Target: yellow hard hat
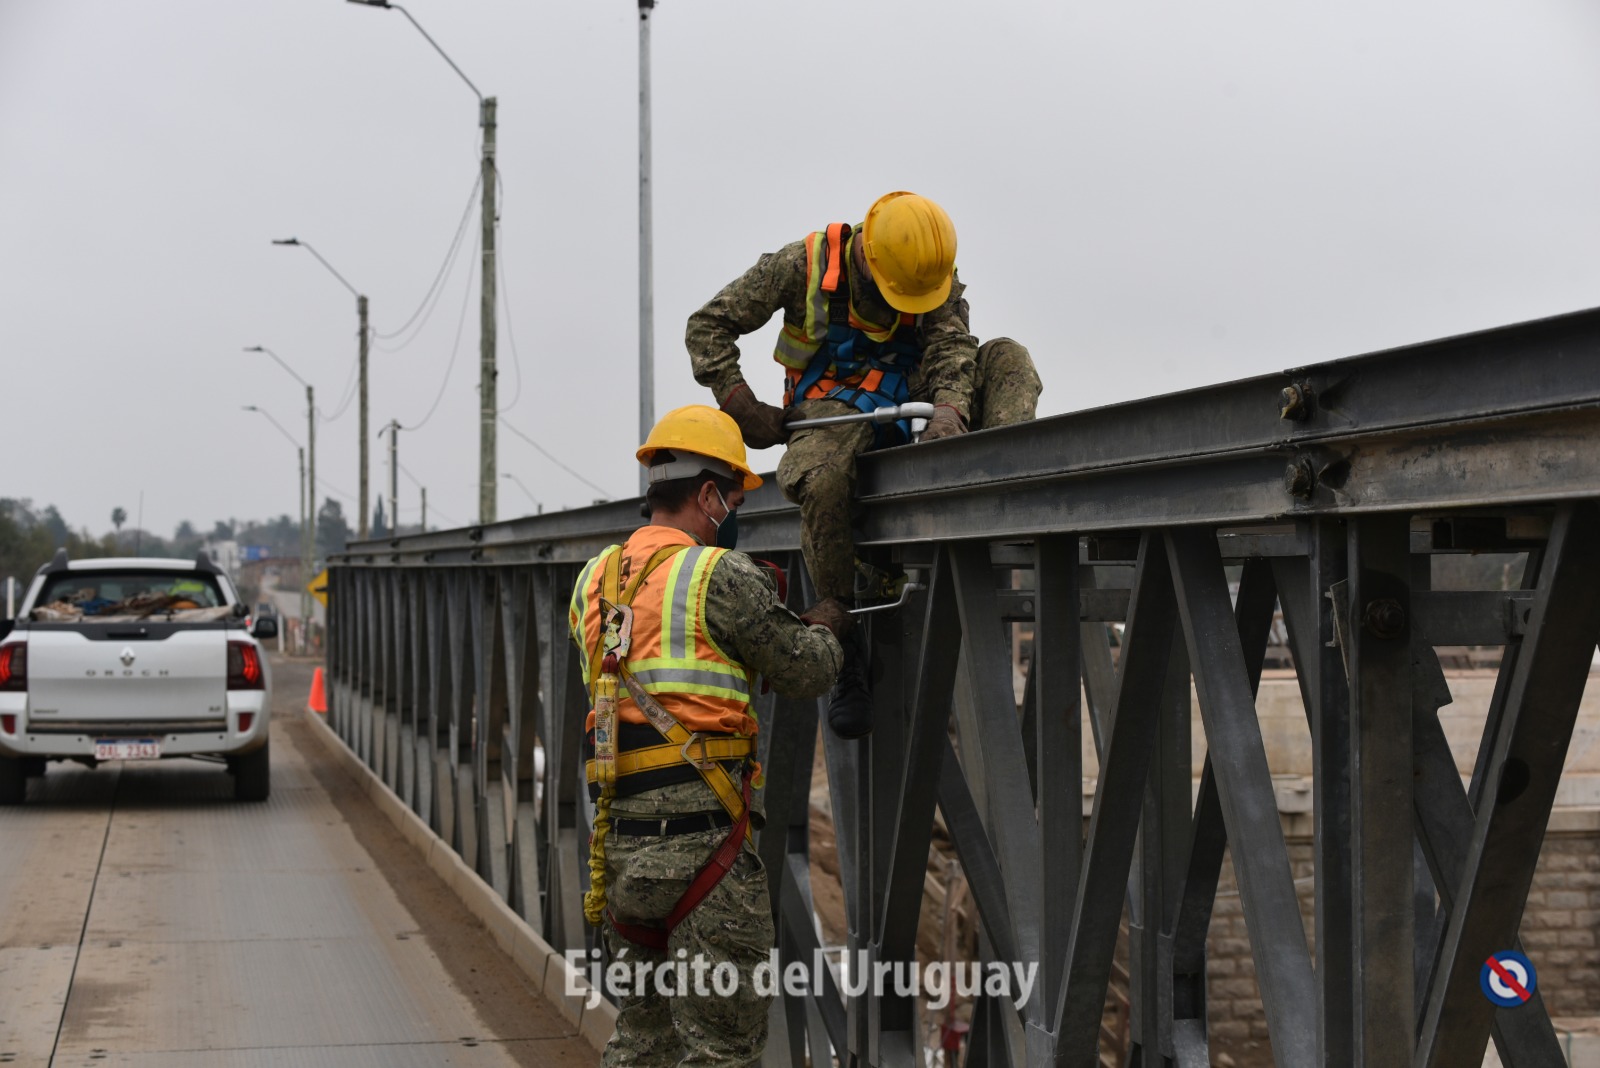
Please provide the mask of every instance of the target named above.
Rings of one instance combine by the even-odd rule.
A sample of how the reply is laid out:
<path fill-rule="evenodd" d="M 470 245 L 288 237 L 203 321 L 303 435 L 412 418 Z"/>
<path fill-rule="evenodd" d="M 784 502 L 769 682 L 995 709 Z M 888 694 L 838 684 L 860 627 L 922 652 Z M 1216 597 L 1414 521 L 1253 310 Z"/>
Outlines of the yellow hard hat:
<path fill-rule="evenodd" d="M 685 466 L 682 454 L 688 453 L 717 462 L 705 464 L 705 469 L 716 471 L 723 466 L 732 470 L 731 477 L 742 477 L 744 490 L 754 490 L 764 481 L 750 469 L 740 430 L 731 416 L 715 408 L 703 405 L 687 405 L 667 413 L 653 427 L 646 442 L 636 451 L 639 462 L 652 470 L 652 481 L 693 476 L 700 468 L 692 470 Z M 676 458 L 672 463 L 658 465 L 652 462 L 658 450 L 670 450 Z"/>
<path fill-rule="evenodd" d="M 957 246 L 955 229 L 947 213 L 937 203 L 917 194 L 900 191 L 881 196 L 867 213 L 862 232 L 865 257 L 873 280 L 889 305 L 899 311 L 915 314 L 927 313 L 943 304 L 950 293 Z"/>

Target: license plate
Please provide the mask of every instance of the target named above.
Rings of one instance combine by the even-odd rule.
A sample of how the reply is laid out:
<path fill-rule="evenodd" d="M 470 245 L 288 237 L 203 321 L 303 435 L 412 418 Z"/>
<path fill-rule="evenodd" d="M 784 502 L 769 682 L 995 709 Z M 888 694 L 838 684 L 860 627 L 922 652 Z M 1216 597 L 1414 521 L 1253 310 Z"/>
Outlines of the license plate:
<path fill-rule="evenodd" d="M 160 742 L 150 739 L 132 739 L 130 740 L 97 740 L 95 747 L 95 757 L 98 761 L 121 760 L 145 760 L 160 759 Z"/>

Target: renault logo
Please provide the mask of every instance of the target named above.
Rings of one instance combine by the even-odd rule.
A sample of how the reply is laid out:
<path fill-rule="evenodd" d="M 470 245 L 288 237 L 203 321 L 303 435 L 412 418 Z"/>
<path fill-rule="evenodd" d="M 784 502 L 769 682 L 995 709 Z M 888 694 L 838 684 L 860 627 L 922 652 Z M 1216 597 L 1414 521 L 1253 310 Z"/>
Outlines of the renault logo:
<path fill-rule="evenodd" d="M 136 659 L 135 654 L 130 647 L 125 647 L 120 656 L 121 661 L 125 667 L 132 665 Z"/>

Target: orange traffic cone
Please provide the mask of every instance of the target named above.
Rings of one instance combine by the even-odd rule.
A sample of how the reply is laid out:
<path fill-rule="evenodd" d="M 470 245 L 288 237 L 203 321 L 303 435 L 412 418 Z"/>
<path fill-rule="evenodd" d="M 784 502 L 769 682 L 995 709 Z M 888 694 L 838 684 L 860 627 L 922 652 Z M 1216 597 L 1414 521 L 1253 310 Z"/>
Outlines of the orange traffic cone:
<path fill-rule="evenodd" d="M 314 672 L 308 703 L 308 710 L 312 712 L 326 714 L 327 708 L 323 667 L 317 667 Z"/>

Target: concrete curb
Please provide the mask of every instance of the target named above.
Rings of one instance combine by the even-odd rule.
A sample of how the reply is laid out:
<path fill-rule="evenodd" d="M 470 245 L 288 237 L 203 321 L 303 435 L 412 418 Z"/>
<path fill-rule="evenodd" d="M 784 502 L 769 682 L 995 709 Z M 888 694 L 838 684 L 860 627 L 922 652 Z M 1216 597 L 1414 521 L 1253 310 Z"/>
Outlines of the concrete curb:
<path fill-rule="evenodd" d="M 319 713 L 302 713 L 321 743 L 424 859 L 429 866 L 491 934 L 496 943 L 562 1017 L 598 1052 L 603 1050 L 616 1025 L 617 1007 L 602 998 L 594 1008 L 584 1008 L 591 989 L 586 979 L 523 920 L 460 857 L 347 747 Z"/>

